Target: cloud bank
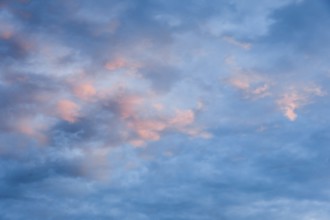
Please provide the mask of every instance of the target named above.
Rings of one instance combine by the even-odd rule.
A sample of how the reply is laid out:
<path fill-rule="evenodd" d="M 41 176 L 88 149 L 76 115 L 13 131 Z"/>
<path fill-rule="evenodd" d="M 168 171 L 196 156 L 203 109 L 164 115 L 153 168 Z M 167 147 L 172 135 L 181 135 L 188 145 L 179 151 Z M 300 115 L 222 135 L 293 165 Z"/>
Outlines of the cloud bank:
<path fill-rule="evenodd" d="M 329 140 L 328 91 L 330 80 L 327 45 L 330 34 L 328 30 L 330 4 L 325 1 L 291 0 L 243 1 L 231 1 L 95 0 L 50 1 L 34 0 L 0 0 L 0 154 L 0 218 L 6 220 L 37 219 L 115 219 L 130 220 L 173 219 L 232 220 L 266 219 L 330 219 L 329 200 Z"/>

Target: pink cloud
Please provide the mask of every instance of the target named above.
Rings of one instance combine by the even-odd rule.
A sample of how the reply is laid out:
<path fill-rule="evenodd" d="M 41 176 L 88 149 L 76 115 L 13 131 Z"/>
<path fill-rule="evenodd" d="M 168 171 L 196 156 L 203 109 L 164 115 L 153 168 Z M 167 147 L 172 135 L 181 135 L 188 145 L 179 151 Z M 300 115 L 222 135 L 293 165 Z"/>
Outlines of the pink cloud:
<path fill-rule="evenodd" d="M 124 140 L 137 147 L 144 146 L 147 142 L 160 140 L 163 134 L 168 131 L 174 131 L 186 134 L 195 137 L 204 137 L 209 136 L 195 125 L 195 109 L 178 109 L 173 112 L 173 108 L 168 108 L 157 98 L 155 98 L 155 94 L 144 94 L 144 96 L 137 94 L 127 94 L 122 92 L 117 95 L 113 95 L 111 99 L 113 104 L 109 105 L 116 107 L 112 109 L 118 114 L 120 123 L 126 127 L 125 131 L 122 136 Z M 104 98 L 108 100 L 109 96 Z M 200 109 L 201 106 L 197 105 Z"/>
<path fill-rule="evenodd" d="M 266 94 L 269 89 L 269 85 L 265 84 L 261 86 L 256 88 L 250 92 L 253 94 L 259 96 Z"/>
<path fill-rule="evenodd" d="M 159 133 L 164 130 L 167 126 L 166 122 L 159 120 L 147 120 L 139 119 L 132 122 L 131 127 L 133 129 L 139 137 L 140 138 L 144 140 L 149 140 L 153 141 L 158 140 L 160 139 L 160 135 Z"/>
<path fill-rule="evenodd" d="M 14 127 L 15 131 L 27 136 L 28 136 L 36 140 L 40 143 L 44 143 L 47 141 L 47 137 L 44 133 L 47 128 L 47 126 L 44 121 L 40 121 L 36 118 L 31 116 L 29 119 L 28 117 L 17 119 L 15 122 Z"/>
<path fill-rule="evenodd" d="M 238 76 L 231 78 L 228 80 L 231 85 L 238 89 L 243 90 L 248 90 L 250 87 L 250 83 L 251 83 L 249 79 L 246 77 L 236 77 Z"/>
<path fill-rule="evenodd" d="M 292 121 L 296 120 L 297 117 L 296 110 L 306 101 L 304 97 L 295 93 L 288 93 L 290 94 L 286 94 L 277 102 L 284 114 L 288 119 Z"/>
<path fill-rule="evenodd" d="M 260 76 L 255 74 L 243 73 L 239 73 L 227 79 L 227 81 L 230 85 L 239 90 L 243 92 L 244 96 L 247 98 L 261 98 L 270 95 L 270 81 Z"/>
<path fill-rule="evenodd" d="M 245 98 L 254 99 L 262 98 L 266 96 L 270 95 L 270 91 L 271 87 L 274 84 L 272 80 L 262 74 L 247 70 L 245 70 L 238 64 L 234 56 L 230 56 L 225 59 L 225 63 L 229 66 L 230 69 L 233 74 L 225 80 L 227 84 L 242 92 Z"/>
<path fill-rule="evenodd" d="M 315 96 L 324 96 L 325 94 L 320 87 L 316 86 L 304 86 L 306 87 L 299 88 L 295 88 L 288 92 L 284 94 L 281 98 L 277 100 L 277 103 L 281 110 L 284 114 L 290 121 L 294 121 L 296 120 L 298 116 L 296 112 L 298 109 L 304 106 L 312 101 L 312 97 Z"/>
<path fill-rule="evenodd" d="M 0 38 L 6 40 L 11 39 L 16 33 L 17 35 L 18 28 L 17 30 L 17 25 L 12 21 L 10 21 L 5 18 L 0 18 Z"/>
<path fill-rule="evenodd" d="M 283 93 L 283 85 L 279 83 L 276 84 L 275 81 L 265 77 L 259 74 L 251 72 L 243 71 L 236 62 L 235 57 L 228 57 L 225 61 L 227 65 L 231 68 L 234 73 L 232 76 L 226 79 L 226 83 L 227 83 L 236 89 L 242 92 L 244 97 L 250 99 L 255 99 L 267 97 L 270 97 L 276 100 L 276 104 L 280 107 L 279 108 L 283 113 L 285 117 L 291 121 L 295 121 L 298 117 L 297 110 L 304 106 L 312 101 L 312 96 L 324 96 L 325 92 L 317 85 L 302 85 L 297 83 L 293 85 L 291 85 L 289 91 L 287 87 Z M 282 95 L 278 98 L 279 90 Z"/>
<path fill-rule="evenodd" d="M 131 96 L 120 96 L 117 101 L 117 102 L 119 106 L 120 114 L 122 118 L 127 118 L 135 115 L 138 109 L 138 106 L 142 104 L 143 102 L 143 98 L 139 96 L 129 95 Z"/>
<path fill-rule="evenodd" d="M 128 64 L 126 60 L 122 58 L 117 58 L 117 59 L 110 61 L 109 61 L 105 64 L 105 68 L 108 70 L 113 71 L 127 66 Z"/>
<path fill-rule="evenodd" d="M 57 112 L 60 117 L 64 120 L 72 123 L 76 121 L 79 115 L 80 107 L 74 102 L 69 100 L 63 99 L 65 100 L 60 100 L 57 104 Z"/>
<path fill-rule="evenodd" d="M 13 32 L 9 31 L 2 31 L 0 34 L 0 38 L 6 40 L 10 39 L 14 35 Z"/>
<path fill-rule="evenodd" d="M 134 138 L 129 142 L 133 145 L 137 147 L 143 146 L 147 141 L 156 141 L 160 139 L 163 132 L 168 131 L 175 131 L 186 134 L 190 136 L 195 137 L 209 138 L 212 137 L 208 133 L 203 131 L 194 125 L 195 121 L 195 115 L 194 111 L 190 109 L 184 110 L 177 110 L 173 116 L 165 115 L 160 116 L 155 118 L 144 119 L 144 118 L 135 117 L 130 121 L 128 123 L 130 128 L 137 136 L 137 138 Z"/>
<path fill-rule="evenodd" d="M 74 86 L 74 94 L 79 98 L 83 100 L 88 100 L 94 96 L 96 95 L 96 90 L 94 86 L 90 83 L 86 82 L 88 83 L 82 83 Z"/>
<path fill-rule="evenodd" d="M 176 126 L 181 127 L 186 126 L 193 123 L 195 119 L 195 115 L 193 111 L 189 109 L 190 110 L 177 110 L 175 116 L 171 119 L 170 119 L 169 123 L 171 126 L 178 127 Z"/>

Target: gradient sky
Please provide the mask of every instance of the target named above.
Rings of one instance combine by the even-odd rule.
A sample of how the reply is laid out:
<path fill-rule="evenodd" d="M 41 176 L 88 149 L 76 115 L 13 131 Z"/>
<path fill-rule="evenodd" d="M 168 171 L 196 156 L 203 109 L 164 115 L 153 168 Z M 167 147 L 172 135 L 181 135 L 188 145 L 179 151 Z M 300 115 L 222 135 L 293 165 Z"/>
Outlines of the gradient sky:
<path fill-rule="evenodd" d="M 330 2 L 325 0 L 69 0 L 0 0 L 0 220 L 7 220 L 214 220 L 330 220 L 330 113 L 329 91 L 330 79 Z"/>

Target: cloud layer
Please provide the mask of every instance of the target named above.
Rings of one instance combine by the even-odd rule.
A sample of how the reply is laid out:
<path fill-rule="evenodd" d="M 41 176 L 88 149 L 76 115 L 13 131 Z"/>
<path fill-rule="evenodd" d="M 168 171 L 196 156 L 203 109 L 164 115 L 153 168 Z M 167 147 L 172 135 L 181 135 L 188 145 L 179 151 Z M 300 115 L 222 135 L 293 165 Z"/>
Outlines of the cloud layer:
<path fill-rule="evenodd" d="M 327 45 L 330 34 L 328 30 L 330 4 L 325 1 L 290 0 L 244 1 L 222 1 L 104 0 L 88 1 L 0 0 L 0 159 L 0 218 L 6 220 L 37 219 L 113 219 L 132 220 L 171 219 L 234 220 L 265 219 L 276 220 L 283 219 L 324 220 L 330 218 L 329 199 L 329 140 L 328 91 L 330 80 Z"/>

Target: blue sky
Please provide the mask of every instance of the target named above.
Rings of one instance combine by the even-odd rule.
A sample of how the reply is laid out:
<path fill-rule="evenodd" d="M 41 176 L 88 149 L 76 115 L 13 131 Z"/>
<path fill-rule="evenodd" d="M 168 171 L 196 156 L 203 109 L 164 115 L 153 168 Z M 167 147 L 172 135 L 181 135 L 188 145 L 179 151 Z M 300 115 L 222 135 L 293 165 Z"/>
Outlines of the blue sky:
<path fill-rule="evenodd" d="M 105 219 L 136 220 L 284 220 L 328 220 L 330 216 L 330 149 L 329 104 L 330 67 L 329 63 L 330 5 L 327 0 L 268 0 L 262 1 L 216 0 L 97 0 L 93 1 L 85 0 L 0 0 L 0 218 L 6 220 L 40 219 L 101 220 Z"/>

